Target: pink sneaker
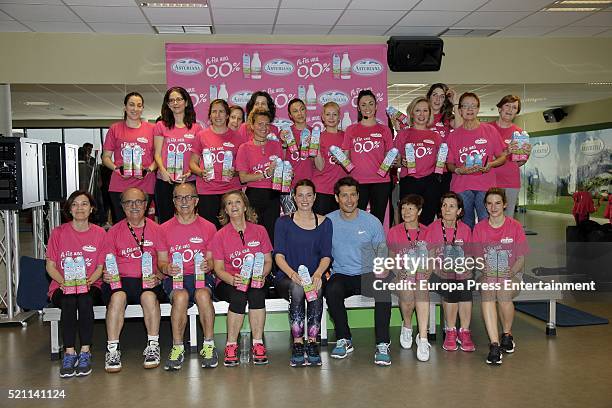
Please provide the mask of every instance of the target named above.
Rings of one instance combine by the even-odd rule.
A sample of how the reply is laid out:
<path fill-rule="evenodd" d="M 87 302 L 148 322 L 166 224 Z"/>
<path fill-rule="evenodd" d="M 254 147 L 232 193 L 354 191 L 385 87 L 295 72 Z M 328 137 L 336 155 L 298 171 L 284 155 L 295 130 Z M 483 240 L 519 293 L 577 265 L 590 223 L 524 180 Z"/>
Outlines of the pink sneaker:
<path fill-rule="evenodd" d="M 456 328 L 445 328 L 445 339 L 442 348 L 447 351 L 454 351 L 458 350 L 457 339 L 457 332 Z"/>
<path fill-rule="evenodd" d="M 460 328 L 458 333 L 458 337 L 457 341 L 460 345 L 461 346 L 461 350 L 465 352 L 474 352 L 475 350 L 475 346 L 472 340 L 471 335 L 471 331 L 466 329 Z"/>

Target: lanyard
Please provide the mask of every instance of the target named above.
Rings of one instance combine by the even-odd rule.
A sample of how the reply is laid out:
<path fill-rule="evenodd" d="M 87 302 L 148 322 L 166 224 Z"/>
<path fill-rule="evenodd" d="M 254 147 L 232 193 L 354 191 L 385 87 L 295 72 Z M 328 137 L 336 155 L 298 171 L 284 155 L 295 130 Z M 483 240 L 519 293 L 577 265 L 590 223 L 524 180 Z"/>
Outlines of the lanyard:
<path fill-rule="evenodd" d="M 446 232 L 443 221 L 441 221 L 441 225 L 444 242 L 445 245 L 448 244 L 446 233 Z M 453 234 L 453 239 L 452 237 L 451 245 L 454 245 L 455 243 L 456 238 L 457 234 L 458 226 L 457 222 L 455 222 L 455 226 Z"/>
<path fill-rule="evenodd" d="M 405 232 L 408 240 L 410 243 L 412 240 L 410 236 L 408 228 L 404 225 Z M 420 231 L 420 227 L 417 227 L 417 235 L 415 241 L 415 242 L 419 240 Z"/>
<path fill-rule="evenodd" d="M 146 218 L 145 218 L 141 236 L 139 241 L 133 228 L 129 222 L 127 222 L 128 227 L 131 233 L 134 240 L 139 247 L 141 251 L 141 253 L 144 253 L 144 246 L 145 234 L 146 222 Z"/>

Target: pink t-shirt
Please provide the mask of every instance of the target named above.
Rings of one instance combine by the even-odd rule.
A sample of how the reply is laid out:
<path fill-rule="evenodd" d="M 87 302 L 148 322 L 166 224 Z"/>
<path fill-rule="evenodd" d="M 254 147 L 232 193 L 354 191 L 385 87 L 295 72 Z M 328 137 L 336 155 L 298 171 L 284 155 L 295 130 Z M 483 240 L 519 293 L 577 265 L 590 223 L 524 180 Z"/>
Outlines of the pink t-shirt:
<path fill-rule="evenodd" d="M 351 176 L 355 178 L 359 183 L 383 183 L 388 181 L 388 177 L 382 177 L 376 173 L 387 153 L 393 146 L 393 138 L 390 129 L 386 126 L 377 123 L 376 125 L 367 127 L 360 123 L 357 123 L 350 126 L 346 129 L 342 146 L 342 150 L 349 150 L 351 162 L 355 165 L 355 169 L 351 172 Z"/>
<path fill-rule="evenodd" d="M 273 248 L 265 228 L 263 226 L 247 222 L 243 232 L 244 242 L 240 235 L 230 223 L 225 226 L 216 232 L 209 247 L 214 260 L 218 261 L 223 260 L 225 271 L 233 276 L 239 274 L 244 258 L 248 254 L 253 254 L 260 252 L 266 254 L 271 252 Z"/>
<path fill-rule="evenodd" d="M 502 188 L 520 188 L 520 171 L 517 162 L 513 161 L 510 154 L 505 162 L 502 166 L 492 169 L 496 177 L 496 186 Z M 523 130 L 514 124 L 507 128 L 500 128 L 496 122 L 492 122 L 491 124 L 499 133 L 504 149 L 507 149 L 512 140 L 512 136 L 515 131 L 521 132 Z"/>
<path fill-rule="evenodd" d="M 333 145 L 341 147 L 344 139 L 344 131 L 339 131 L 336 133 L 330 133 L 325 131 L 321 133 L 320 146 L 320 153 L 324 162 L 324 166 L 322 172 L 315 168 L 313 171 L 313 175 L 312 180 L 315 185 L 317 193 L 330 194 L 334 194 L 333 188 L 335 183 L 341 178 L 348 175 L 342 166 L 333 162 L 329 148 Z"/>
<path fill-rule="evenodd" d="M 420 130 L 413 128 L 409 128 L 400 131 L 395 138 L 395 147 L 399 149 L 402 158 L 405 158 L 405 145 L 408 143 L 413 143 L 415 148 L 416 166 L 416 174 L 408 174 L 407 169 L 403 168 L 400 174 L 402 178 L 409 176 L 415 178 L 422 178 L 431 174 L 434 172 L 439 148 L 442 141 L 438 133 L 431 130 Z"/>
<path fill-rule="evenodd" d="M 414 258 L 418 257 L 417 246 L 420 245 L 425 249 L 427 249 L 425 238 L 427 234 L 428 227 L 420 223 L 418 229 L 408 229 L 407 233 L 403 222 L 389 229 L 387 236 L 387 244 L 390 251 L 397 255 L 403 256 L 406 255 Z M 422 267 L 418 274 L 421 275 L 426 271 Z"/>
<path fill-rule="evenodd" d="M 306 179 L 312 179 L 313 172 L 315 168 L 313 158 L 307 157 L 302 159 L 300 155 L 301 137 L 301 130 L 299 130 L 292 124 L 291 129 L 294 136 L 298 150 L 291 154 L 288 149 L 286 149 L 285 160 L 289 161 L 293 167 L 294 175 L 291 185 L 292 189 L 299 180 Z M 307 130 L 312 131 L 312 129 L 309 125 Z"/>
<path fill-rule="evenodd" d="M 160 136 L 164 138 L 161 152 L 162 162 L 165 168 L 168 168 L 167 158 L 170 151 L 177 153 L 183 153 L 183 174 L 189 172 L 190 153 L 195 141 L 196 135 L 202 129 L 200 125 L 196 123 L 192 125 L 191 130 L 186 127 L 179 128 L 175 126 L 171 129 L 168 128 L 162 120 L 156 123 L 154 130 L 154 136 Z M 187 181 L 192 181 L 196 178 L 193 174 Z M 158 173 L 157 178 L 161 178 L 161 174 Z"/>
<path fill-rule="evenodd" d="M 134 238 L 129 229 L 127 223 L 127 218 L 109 228 L 106 238 L 104 256 L 109 253 L 115 254 L 120 277 L 138 278 L 142 277 L 141 259 L 142 253 L 136 239 L 140 241 L 143 231 L 143 227 L 133 228 L 136 238 Z M 147 219 L 144 228 L 144 242 L 143 247 L 145 252 L 151 253 L 153 261 L 154 271 L 157 271 L 157 251 L 161 251 L 165 250 L 166 246 L 163 233 L 160 226 L 152 220 Z"/>
<path fill-rule="evenodd" d="M 195 270 L 194 265 L 194 258 L 196 253 L 202 253 L 205 257 L 212 239 L 216 231 L 216 227 L 210 222 L 198 216 L 192 224 L 181 224 L 175 216 L 161 225 L 161 229 L 165 237 L 165 250 L 168 251 L 168 260 L 172 263 L 172 254 L 177 251 L 182 253 L 183 261 L 183 275 L 193 275 Z"/>
<path fill-rule="evenodd" d="M 200 156 L 200 166 L 203 167 L 202 160 L 202 152 L 205 147 L 212 152 L 213 157 L 214 177 L 211 181 L 206 181 L 201 177 L 196 177 L 196 187 L 198 194 L 222 194 L 228 191 L 240 189 L 240 181 L 238 176 L 233 177 L 231 181 L 227 182 L 222 180 L 223 161 L 225 156 L 225 151 L 231 151 L 233 155 L 233 167 L 236 168 L 238 149 L 246 140 L 236 132 L 229 129 L 224 134 L 216 134 L 211 127 L 198 132 L 196 139 L 192 147 L 191 152 Z"/>
<path fill-rule="evenodd" d="M 516 220 L 510 217 L 505 217 L 503 225 L 498 228 L 493 228 L 489 223 L 488 219 L 480 221 L 474 228 L 472 238 L 475 256 L 485 257 L 485 262 L 487 270 L 495 269 L 487 255 L 492 251 L 497 255 L 494 260 L 493 264 L 498 263 L 504 258 L 508 259 L 507 267 L 512 267 L 515 262 L 517 257 L 526 255 L 529 251 L 528 244 L 522 225 Z M 504 251 L 506 256 L 499 256 Z"/>
<path fill-rule="evenodd" d="M 280 142 L 274 141 L 268 141 L 263 145 L 255 145 L 254 140 L 249 140 L 241 145 L 238 150 L 236 165 L 236 170 L 251 173 L 264 173 L 271 163 L 275 156 L 281 158 L 284 156 Z M 254 181 L 247 183 L 247 187 L 256 188 L 272 188 L 272 176 L 258 181 Z"/>
<path fill-rule="evenodd" d="M 453 163 L 458 167 L 462 167 L 465 165 L 466 157 L 470 154 L 478 153 L 482 155 L 482 161 L 483 165 L 491 162 L 501 155 L 504 149 L 497 131 L 490 124 L 482 123 L 476 129 L 468 130 L 462 127 L 455 129 L 448 143 L 449 147 L 447 162 Z M 492 187 L 496 186 L 496 179 L 495 174 L 492 170 L 486 173 L 477 173 L 465 175 L 452 174 L 451 190 L 458 193 L 468 190 L 485 191 Z"/>
<path fill-rule="evenodd" d="M 89 230 L 82 232 L 76 231 L 73 227 L 71 222 L 67 222 L 55 228 L 51 234 L 48 243 L 46 257 L 49 260 L 54 262 L 59 272 L 64 276 L 64 259 L 67 257 L 74 257 L 81 256 L 85 259 L 87 277 L 91 276 L 99 265 L 103 265 L 105 257 L 102 249 L 106 233 L 104 229 L 94 224 L 89 224 Z M 54 291 L 61 286 L 53 279 L 49 285 L 48 296 L 51 297 Z M 101 286 L 103 280 L 99 279 L 92 285 L 97 287 Z"/>
<path fill-rule="evenodd" d="M 113 160 L 116 166 L 123 166 L 123 161 L 122 150 L 127 146 L 133 147 L 139 146 L 143 149 L 142 165 L 143 169 L 149 167 L 154 160 L 154 139 L 153 134 L 154 124 L 142 121 L 140 128 L 129 128 L 124 121 L 113 123 L 107 132 L 103 147 L 103 150 L 113 152 Z M 141 189 L 147 193 L 154 193 L 155 174 L 151 173 L 147 173 L 143 179 L 138 179 L 134 177 L 126 179 L 122 178 L 117 172 L 112 172 L 109 191 L 114 192 L 122 192 L 131 187 L 136 187 Z"/>
<path fill-rule="evenodd" d="M 248 127 L 246 123 L 242 123 L 237 132 L 244 140 L 252 140 L 253 138 L 253 133 Z M 270 124 L 270 126 L 269 133 L 273 133 L 275 136 L 279 137 L 280 132 L 277 126 Z"/>
<path fill-rule="evenodd" d="M 472 242 L 472 231 L 467 225 L 460 220 L 457 221 L 457 231 L 451 227 L 442 229 L 442 219 L 437 219 L 428 226 L 426 240 L 433 257 L 442 258 L 442 265 L 444 265 L 444 259 L 451 255 L 446 247 L 452 245 L 455 247 L 452 254 L 464 258 L 472 253 L 471 240 Z M 472 276 L 471 271 L 457 270 L 458 271 L 448 270 L 444 271 L 437 268 L 437 264 L 433 264 L 436 265 L 436 273 L 443 278 L 452 279 L 466 279 Z"/>
<path fill-rule="evenodd" d="M 437 113 L 439 114 L 434 114 L 434 117 L 432 125 L 430 129 L 435 132 L 439 134 L 443 141 L 445 141 L 446 137 L 450 135 L 450 134 L 454 129 L 452 128 L 448 119 L 442 122 L 442 113 Z"/>

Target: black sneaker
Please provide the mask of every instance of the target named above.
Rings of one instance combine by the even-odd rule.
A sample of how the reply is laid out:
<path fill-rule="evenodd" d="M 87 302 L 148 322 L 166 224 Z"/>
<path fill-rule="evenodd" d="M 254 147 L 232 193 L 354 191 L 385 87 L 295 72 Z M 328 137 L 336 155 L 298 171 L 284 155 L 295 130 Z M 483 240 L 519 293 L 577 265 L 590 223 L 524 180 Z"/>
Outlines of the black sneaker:
<path fill-rule="evenodd" d="M 307 343 L 306 348 L 306 365 L 319 366 L 322 364 L 319 349 L 317 343 L 313 341 Z"/>
<path fill-rule="evenodd" d="M 290 365 L 293 367 L 300 366 L 304 366 L 305 364 L 304 351 L 304 344 L 302 343 L 294 343 L 293 345 L 291 358 L 290 361 Z"/>
<path fill-rule="evenodd" d="M 76 372 L 76 367 L 78 364 L 78 354 L 69 354 L 65 353 L 63 358 L 62 365 L 60 372 L 60 378 L 66 378 L 73 377 Z"/>
<path fill-rule="evenodd" d="M 501 365 L 502 363 L 502 354 L 501 349 L 498 343 L 491 343 L 490 346 L 490 350 L 486 360 L 487 365 L 488 364 Z"/>
<path fill-rule="evenodd" d="M 502 337 L 501 339 L 500 346 L 503 352 L 508 353 L 513 353 L 515 350 L 515 344 L 513 340 L 513 336 L 509 333 L 502 333 Z"/>

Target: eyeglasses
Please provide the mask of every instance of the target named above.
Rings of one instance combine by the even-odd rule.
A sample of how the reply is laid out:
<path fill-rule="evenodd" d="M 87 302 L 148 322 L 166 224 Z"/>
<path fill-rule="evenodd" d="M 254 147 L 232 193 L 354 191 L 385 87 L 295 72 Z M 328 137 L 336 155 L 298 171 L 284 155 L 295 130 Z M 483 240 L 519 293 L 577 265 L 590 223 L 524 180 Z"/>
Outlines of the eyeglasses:
<path fill-rule="evenodd" d="M 122 205 L 129 208 L 130 207 L 140 207 L 144 205 L 148 201 L 144 200 L 136 199 L 138 200 L 126 200 L 121 202 Z"/>
<path fill-rule="evenodd" d="M 191 202 L 197 198 L 199 197 L 196 195 L 188 195 L 186 196 L 173 196 L 173 200 L 177 202 Z"/>
<path fill-rule="evenodd" d="M 478 109 L 479 107 L 478 105 L 472 104 L 462 104 L 461 107 L 463 109 Z"/>
<path fill-rule="evenodd" d="M 169 99 L 168 102 L 168 104 L 180 103 L 184 101 L 184 98 L 180 97 L 176 97 L 178 98 Z"/>

